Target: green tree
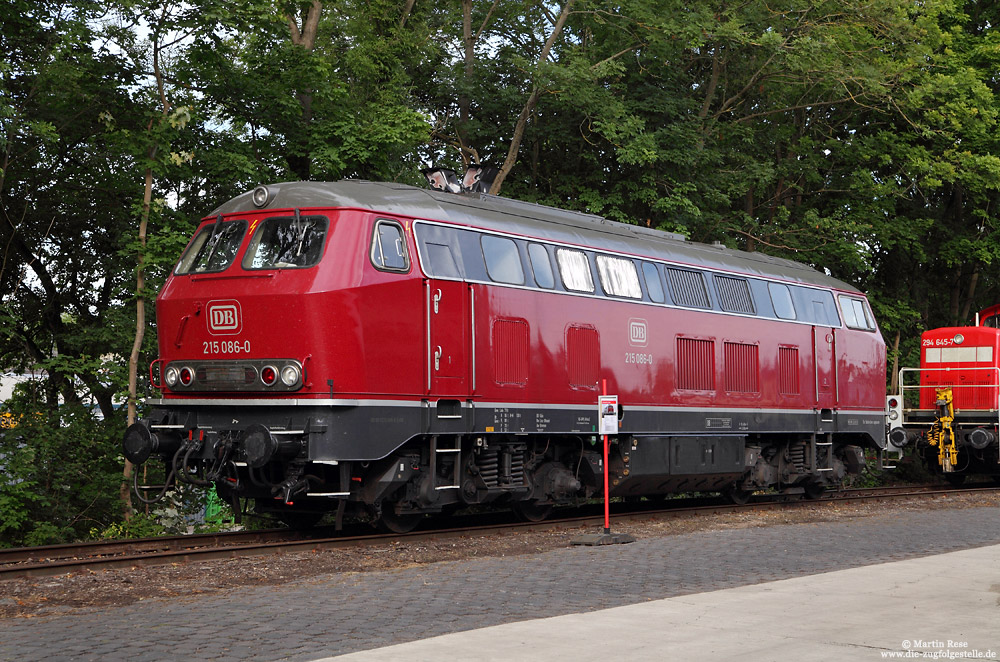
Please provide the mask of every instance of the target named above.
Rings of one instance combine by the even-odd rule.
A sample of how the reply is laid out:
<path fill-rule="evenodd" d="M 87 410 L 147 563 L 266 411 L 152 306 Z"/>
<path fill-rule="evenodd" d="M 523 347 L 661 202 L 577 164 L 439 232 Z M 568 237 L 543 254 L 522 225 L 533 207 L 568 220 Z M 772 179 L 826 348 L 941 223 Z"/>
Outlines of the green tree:
<path fill-rule="evenodd" d="M 427 38 L 423 17 L 399 2 L 259 2 L 219 11 L 217 28 L 199 35 L 186 62 L 177 70 L 178 81 L 202 94 L 199 107 L 222 124 L 217 136 L 234 135 L 250 147 L 255 167 L 245 169 L 241 183 L 249 184 L 271 179 L 338 179 L 344 177 L 416 180 L 418 167 L 415 157 L 417 147 L 425 141 L 429 128 L 414 102 L 409 71 L 441 57 Z"/>

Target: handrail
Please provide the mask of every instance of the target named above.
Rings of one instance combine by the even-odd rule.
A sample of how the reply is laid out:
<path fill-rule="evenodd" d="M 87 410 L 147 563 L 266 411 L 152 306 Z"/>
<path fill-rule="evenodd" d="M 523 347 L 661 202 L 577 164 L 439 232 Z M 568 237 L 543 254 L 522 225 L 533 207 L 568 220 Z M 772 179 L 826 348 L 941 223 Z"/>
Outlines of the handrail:
<path fill-rule="evenodd" d="M 903 419 L 900 423 L 905 425 L 905 413 L 909 410 L 905 405 L 905 395 L 907 390 L 916 391 L 919 397 L 920 389 L 934 389 L 947 387 L 952 389 L 975 388 L 998 388 L 998 401 L 993 403 L 995 406 L 987 410 L 972 410 L 976 411 L 986 411 L 997 412 L 997 425 L 1000 429 L 1000 367 L 994 366 L 983 366 L 981 367 L 954 367 L 932 368 L 927 367 L 915 368 L 901 368 L 899 372 L 899 391 L 897 395 L 903 405 Z M 905 382 L 905 373 L 944 372 L 966 373 L 970 371 L 988 371 L 993 373 L 996 379 L 992 383 L 984 384 L 920 384 L 907 386 Z M 966 411 L 971 410 L 967 406 Z"/>

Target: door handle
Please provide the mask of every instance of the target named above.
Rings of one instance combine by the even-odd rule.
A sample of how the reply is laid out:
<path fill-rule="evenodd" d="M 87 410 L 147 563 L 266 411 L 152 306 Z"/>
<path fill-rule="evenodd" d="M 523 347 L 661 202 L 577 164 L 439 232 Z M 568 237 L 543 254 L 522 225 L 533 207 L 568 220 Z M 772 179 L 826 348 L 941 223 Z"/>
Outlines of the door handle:
<path fill-rule="evenodd" d="M 441 289 L 437 289 L 435 294 L 433 298 L 433 306 L 434 312 L 436 315 L 439 311 L 439 303 L 443 297 Z"/>

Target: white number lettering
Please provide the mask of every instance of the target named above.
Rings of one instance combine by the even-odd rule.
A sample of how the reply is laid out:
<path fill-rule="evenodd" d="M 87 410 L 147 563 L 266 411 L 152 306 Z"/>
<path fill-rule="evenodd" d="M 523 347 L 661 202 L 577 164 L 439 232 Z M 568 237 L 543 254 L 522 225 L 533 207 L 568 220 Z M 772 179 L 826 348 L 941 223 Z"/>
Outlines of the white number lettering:
<path fill-rule="evenodd" d="M 251 344 L 250 340 L 241 341 L 237 340 L 227 340 L 225 341 L 203 341 L 203 354 L 209 355 L 230 354 L 249 354 L 251 351 Z"/>

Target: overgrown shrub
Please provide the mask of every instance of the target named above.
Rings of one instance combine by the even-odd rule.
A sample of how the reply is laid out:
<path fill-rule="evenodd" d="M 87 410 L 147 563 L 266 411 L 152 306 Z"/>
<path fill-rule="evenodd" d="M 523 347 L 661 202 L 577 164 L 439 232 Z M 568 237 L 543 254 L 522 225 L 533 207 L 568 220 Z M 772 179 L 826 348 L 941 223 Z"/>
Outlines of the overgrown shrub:
<path fill-rule="evenodd" d="M 39 407 L 28 383 L 19 386 L 12 397 L 3 403 L 1 411 L 10 414 L 7 427 L 0 431 L 0 546 L 9 547 L 55 544 L 83 538 L 94 528 L 103 528 L 121 519 L 121 505 L 118 497 L 121 474 L 119 443 L 123 431 L 118 423 L 100 420 L 89 408 L 79 405 L 64 405 L 53 411 Z"/>

